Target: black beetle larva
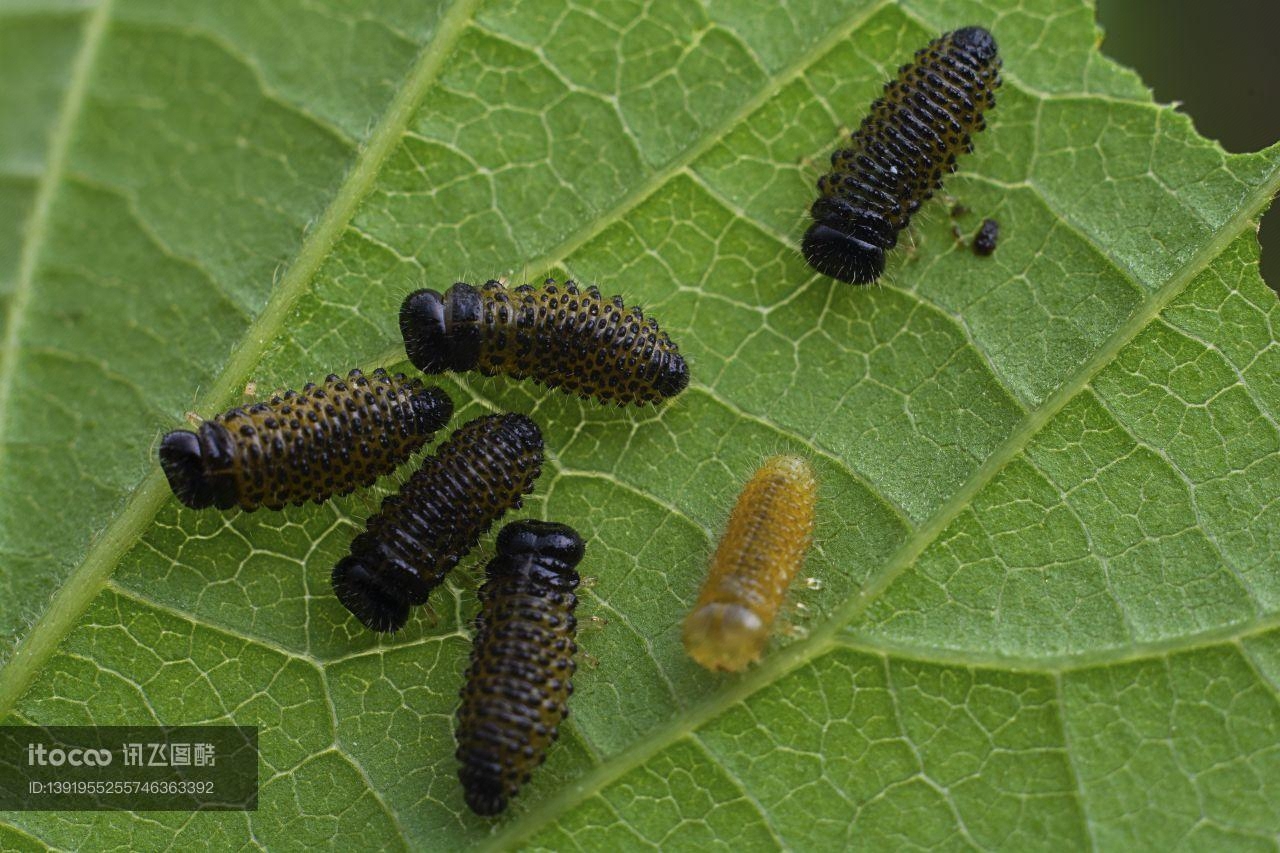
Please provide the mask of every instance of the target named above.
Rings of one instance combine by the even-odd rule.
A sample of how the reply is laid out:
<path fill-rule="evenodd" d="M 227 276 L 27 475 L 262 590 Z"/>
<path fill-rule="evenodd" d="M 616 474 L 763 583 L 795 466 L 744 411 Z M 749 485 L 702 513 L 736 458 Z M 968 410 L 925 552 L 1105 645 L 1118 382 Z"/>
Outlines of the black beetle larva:
<path fill-rule="evenodd" d="M 943 177 L 955 169 L 957 154 L 972 150 L 971 135 L 985 128 L 983 112 L 995 106 L 994 90 L 1000 85 L 998 48 L 990 32 L 980 27 L 967 27 L 940 36 L 915 54 L 913 61 L 900 67 L 897 78 L 888 82 L 851 139 L 851 145 L 832 154 L 832 169 L 818 181 L 819 197 L 810 209 L 813 222 L 804 237 L 802 250 L 807 262 L 818 272 L 848 283 L 866 284 L 877 279 L 885 268 L 885 251 L 896 246 L 898 232 L 907 226 L 913 213 L 941 186 Z"/>
<path fill-rule="evenodd" d="M 346 556 L 333 569 L 331 581 L 339 600 L 368 628 L 382 632 L 394 632 L 406 623 L 411 605 L 421 605 L 494 522 L 509 510 L 519 508 L 541 470 L 543 443 L 540 431 L 532 420 L 518 413 L 479 417 L 458 428 L 395 493 L 385 498 L 379 511 L 366 521 L 366 530 L 355 537 Z"/>
<path fill-rule="evenodd" d="M 319 385 L 308 383 L 301 392 L 289 391 L 266 402 L 235 408 L 202 423 L 195 432 L 179 429 L 165 434 L 159 448 L 159 460 L 174 493 L 187 507 L 227 509 L 237 505 L 248 512 L 261 507 L 273 509 L 347 494 L 393 471 L 431 438 L 452 417 L 453 403 L 439 387 L 424 388 L 420 380 L 388 374 L 380 368 L 367 377 L 355 369 L 344 378 L 331 374 Z"/>
<path fill-rule="evenodd" d="M 465 283 L 456 283 L 443 294 L 426 288 L 406 297 L 400 311 L 400 325 L 410 362 L 427 374 L 476 369 L 486 375 L 506 375 L 519 379 L 528 378 L 552 388 L 621 405 L 653 403 L 680 393 L 689 383 L 688 365 L 666 333 L 638 309 L 625 307 L 620 297 L 604 298 L 594 286 L 582 288 L 570 280 L 562 286 L 549 279 L 539 289 L 526 284 L 510 290 L 495 280 L 477 288 Z"/>
<path fill-rule="evenodd" d="M 577 533 L 567 525 L 537 521 L 518 521 L 504 527 L 497 540 L 497 553 L 486 569 L 486 579 L 479 592 L 480 605 L 470 664 L 460 696 L 456 731 L 459 774 L 468 807 L 481 816 L 499 814 L 545 758 L 547 748 L 558 737 L 558 726 L 568 714 L 567 701 L 572 692 L 571 678 L 574 672 L 577 565 L 584 555 L 584 543 Z"/>

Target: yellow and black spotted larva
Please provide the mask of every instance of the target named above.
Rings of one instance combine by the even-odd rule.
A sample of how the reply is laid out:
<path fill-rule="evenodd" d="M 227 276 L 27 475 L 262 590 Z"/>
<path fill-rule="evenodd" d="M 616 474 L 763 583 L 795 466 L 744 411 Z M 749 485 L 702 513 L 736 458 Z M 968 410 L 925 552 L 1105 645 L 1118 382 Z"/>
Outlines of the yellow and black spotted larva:
<path fill-rule="evenodd" d="M 972 151 L 971 135 L 985 128 L 983 113 L 995 105 L 994 90 L 1000 85 L 998 48 L 990 32 L 980 27 L 967 27 L 940 36 L 915 54 L 913 61 L 901 67 L 851 138 L 851 147 L 838 150 L 832 155 L 832 169 L 818 181 L 819 198 L 811 207 L 813 222 L 804 236 L 802 251 L 809 264 L 818 272 L 848 283 L 865 284 L 878 279 L 885 267 L 885 251 L 895 247 L 898 233 L 909 224 L 911 216 L 942 184 L 943 176 L 954 171 L 958 153 Z"/>
<path fill-rule="evenodd" d="M 495 280 L 477 288 L 465 283 L 456 283 L 443 294 L 426 288 L 410 294 L 401 305 L 400 324 L 410 362 L 427 374 L 478 369 L 482 374 L 524 378 L 577 395 L 619 405 L 655 403 L 678 394 L 689 384 L 688 368 L 678 349 L 657 323 L 636 308 L 626 308 L 620 297 L 605 299 L 594 285 L 583 289 L 570 280 L 561 286 L 549 278 L 539 289 L 526 284 L 510 290 Z"/>
<path fill-rule="evenodd" d="M 791 581 L 800 568 L 811 541 L 817 484 L 808 462 L 793 456 L 777 456 L 767 459 L 748 482 L 739 497 L 711 563 L 709 574 L 684 624 L 683 639 L 687 653 L 698 663 L 711 670 L 739 671 L 760 657 L 770 636 L 772 624 Z"/>
<path fill-rule="evenodd" d="M 572 692 L 571 678 L 575 670 L 575 590 L 580 582 L 576 567 L 584 555 L 584 543 L 577 533 L 567 525 L 538 521 L 520 521 L 507 525 L 498 536 L 496 557 L 487 565 L 486 579 L 479 592 L 480 605 L 473 647 L 457 717 L 456 736 L 460 778 L 467 804 L 477 815 L 488 816 L 499 814 L 544 759 L 548 746 L 558 738 L 558 726 L 568 714 L 567 701 Z"/>
<path fill-rule="evenodd" d="M 368 519 L 365 531 L 354 537 L 349 555 L 338 562 L 332 571 L 332 587 L 343 605 L 371 630 L 392 633 L 405 625 L 411 605 L 421 605 L 494 522 L 509 510 L 519 508 L 540 472 L 544 452 L 541 431 L 531 419 L 517 413 L 476 418 L 456 430 L 394 494 L 385 498 L 378 513 Z"/>
<path fill-rule="evenodd" d="M 275 510 L 312 500 L 319 502 L 369 484 L 389 473 L 421 447 L 452 417 L 453 403 L 442 390 L 379 368 L 367 376 L 354 369 L 344 378 L 331 374 L 320 384 L 308 383 L 300 392 L 290 391 L 269 401 L 228 411 L 202 423 L 196 432 L 177 430 L 165 434 L 159 448 L 159 460 L 174 493 L 187 507 L 227 509 L 237 505 L 248 512 L 263 507 Z"/>

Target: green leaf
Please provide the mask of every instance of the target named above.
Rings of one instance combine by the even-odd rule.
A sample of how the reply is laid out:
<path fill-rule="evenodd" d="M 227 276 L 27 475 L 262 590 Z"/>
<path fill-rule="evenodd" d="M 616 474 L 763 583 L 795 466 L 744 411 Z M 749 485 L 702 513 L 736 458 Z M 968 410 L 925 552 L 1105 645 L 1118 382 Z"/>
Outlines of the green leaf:
<path fill-rule="evenodd" d="M 261 807 L 250 814 L 7 813 L 0 823 L 4 847 L 622 847 L 1274 848 L 1280 829 L 1280 309 L 1257 275 L 1256 219 L 1280 184 L 1280 149 L 1229 156 L 1098 51 L 1092 9 L 1066 0 L 940 2 L 469 2 L 433 9 L 416 0 L 175 3 L 170 0 L 2 1 L 0 28 L 0 717 L 49 723 L 236 722 L 262 726 Z M 411 286 L 568 273 L 652 308 L 691 359 L 695 384 L 662 411 L 617 411 L 500 379 L 447 380 L 463 419 L 493 408 L 531 412 L 546 429 L 551 460 L 527 513 L 574 522 L 588 536 L 586 626 L 572 717 L 546 764 L 502 820 L 485 822 L 466 811 L 454 773 L 452 723 L 483 551 L 456 573 L 426 615 L 391 640 L 360 631 L 328 591 L 328 570 L 390 485 L 325 506 L 230 516 L 180 510 L 154 464 L 155 439 L 193 410 L 207 416 L 239 401 L 248 382 L 262 392 L 354 366 L 401 365 L 394 309 Z M 1003 225 L 998 253 L 982 260 L 954 242 L 944 200 L 931 202 L 891 261 L 886 285 L 853 289 L 810 274 L 795 248 L 821 165 L 897 64 L 939 31 L 970 22 L 991 25 L 1006 61 L 999 107 L 947 192 Z M 798 628 L 746 675 L 711 676 L 683 656 L 678 629 L 737 488 L 763 456 L 782 450 L 812 457 L 822 481 L 817 544 L 787 620 Z"/>

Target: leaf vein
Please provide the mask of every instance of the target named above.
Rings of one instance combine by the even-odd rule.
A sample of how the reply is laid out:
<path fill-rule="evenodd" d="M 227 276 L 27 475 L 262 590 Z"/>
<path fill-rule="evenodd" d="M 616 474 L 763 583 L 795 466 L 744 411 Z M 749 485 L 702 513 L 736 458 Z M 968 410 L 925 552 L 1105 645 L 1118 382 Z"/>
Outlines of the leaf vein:
<path fill-rule="evenodd" d="M 1235 643 L 1266 635 L 1280 628 L 1280 612 L 1236 623 L 1177 636 L 1082 652 L 1039 656 L 936 647 L 847 630 L 831 639 L 834 646 L 866 654 L 889 655 L 899 659 L 973 669 L 990 669 L 1014 673 L 1047 674 L 1067 673 L 1152 659 L 1170 657 L 1225 643 Z"/>
<path fill-rule="evenodd" d="M 780 832 L 770 818 L 769 813 L 749 789 L 742 778 L 728 766 L 726 762 L 705 743 L 696 733 L 692 733 L 688 739 L 708 760 L 719 768 L 726 779 L 738 790 L 742 797 L 754 810 L 780 850 L 790 849 Z"/>

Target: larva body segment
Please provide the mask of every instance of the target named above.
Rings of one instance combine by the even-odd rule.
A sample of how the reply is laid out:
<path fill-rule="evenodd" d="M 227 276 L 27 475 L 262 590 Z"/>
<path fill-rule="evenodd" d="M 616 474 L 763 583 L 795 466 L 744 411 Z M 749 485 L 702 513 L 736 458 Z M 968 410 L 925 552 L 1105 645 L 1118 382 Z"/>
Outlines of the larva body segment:
<path fill-rule="evenodd" d="M 424 388 L 420 380 L 388 375 L 381 367 L 367 377 L 355 369 L 344 378 L 331 374 L 320 384 L 308 383 L 301 392 L 289 391 L 264 403 L 235 408 L 202 423 L 196 432 L 177 430 L 165 434 L 159 448 L 159 460 L 174 493 L 187 507 L 228 509 L 236 505 L 248 512 L 264 507 L 275 510 L 312 500 L 318 503 L 336 495 L 344 495 L 390 473 L 419 449 L 452 417 L 453 403 L 440 388 Z"/>
<path fill-rule="evenodd" d="M 711 670 L 739 671 L 760 657 L 770 636 L 776 614 L 790 584 L 802 564 L 811 539 L 817 484 L 808 462 L 793 456 L 776 456 L 766 460 L 747 483 L 737 501 L 711 563 L 710 570 L 694 606 L 684 623 L 683 639 L 687 653 L 701 665 Z"/>
<path fill-rule="evenodd" d="M 570 526 L 540 521 L 519 521 L 506 526 L 498 537 L 496 555 L 486 568 L 486 579 L 479 592 L 480 605 L 470 664 L 460 696 L 456 730 L 459 776 L 468 806 L 480 816 L 498 815 L 545 758 L 547 748 L 558 738 L 558 726 L 568 714 L 567 701 L 572 692 L 571 678 L 575 670 L 575 591 L 580 579 L 575 568 L 584 555 L 584 542 Z"/>
<path fill-rule="evenodd" d="M 410 361 L 426 374 L 476 369 L 488 376 L 503 375 L 532 381 L 573 394 L 619 405 L 655 403 L 679 393 L 689 384 L 688 366 L 667 334 L 637 308 L 626 308 L 619 296 L 606 300 L 594 286 L 582 288 L 570 280 L 561 286 L 549 279 L 539 288 L 526 285 L 510 289 L 493 280 L 479 288 L 457 282 L 443 294 L 425 289 L 410 294 L 401 306 L 400 323 Z"/>
<path fill-rule="evenodd" d="M 898 233 L 909 224 L 912 214 L 941 187 L 943 178 L 955 170 L 957 155 L 972 150 L 972 134 L 985 128 L 984 112 L 995 106 L 994 90 L 1000 86 L 998 49 L 992 34 L 980 27 L 967 27 L 943 35 L 916 53 L 912 62 L 901 67 L 851 138 L 851 146 L 834 152 L 831 171 L 818 180 L 819 197 L 810 210 L 814 221 L 804 236 L 802 251 L 809 264 L 819 272 L 845 282 L 863 284 L 876 280 L 884 270 L 885 252 L 896 245 Z"/>
<path fill-rule="evenodd" d="M 509 414 L 478 417 L 456 430 L 395 493 L 385 498 L 378 513 L 367 519 L 366 530 L 353 539 L 349 555 L 336 563 L 330 580 L 339 599 L 364 625 L 377 632 L 395 632 L 406 623 L 411 605 L 421 605 L 495 521 L 509 510 L 519 508 L 540 472 L 543 456 L 543 440 L 536 423 L 521 414 Z"/>

